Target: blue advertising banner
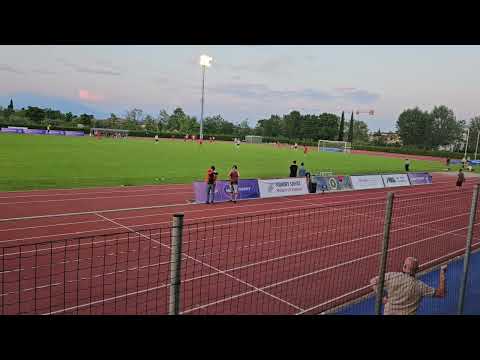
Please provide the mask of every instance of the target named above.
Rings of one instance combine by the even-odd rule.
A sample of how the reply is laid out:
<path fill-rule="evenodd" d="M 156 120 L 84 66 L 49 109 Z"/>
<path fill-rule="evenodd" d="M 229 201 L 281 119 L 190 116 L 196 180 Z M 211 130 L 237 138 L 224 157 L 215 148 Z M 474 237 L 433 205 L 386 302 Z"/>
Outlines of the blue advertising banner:
<path fill-rule="evenodd" d="M 312 181 L 317 183 L 316 193 L 327 191 L 338 191 L 351 190 L 352 186 L 350 176 L 313 176 Z"/>
<path fill-rule="evenodd" d="M 25 131 L 23 129 L 9 128 L 1 128 L 1 132 L 10 133 L 14 133 L 21 134 Z"/>
<path fill-rule="evenodd" d="M 239 192 L 238 200 L 253 199 L 260 197 L 258 182 L 256 179 L 241 179 L 238 186 Z M 214 202 L 223 202 L 230 201 L 231 197 L 231 189 L 230 182 L 221 180 L 216 182 Z M 197 203 L 205 203 L 207 199 L 206 196 L 206 190 L 207 186 L 206 182 L 195 182 L 193 183 L 195 195 L 195 199 Z"/>
<path fill-rule="evenodd" d="M 36 129 L 28 129 L 24 130 L 25 135 L 26 134 L 30 134 L 43 135 L 46 133 L 46 130 Z"/>
<path fill-rule="evenodd" d="M 61 130 L 49 130 L 47 133 L 47 135 L 65 135 L 65 131 Z"/>
<path fill-rule="evenodd" d="M 65 136 L 83 136 L 85 135 L 83 131 L 65 131 Z"/>
<path fill-rule="evenodd" d="M 410 181 L 411 185 L 417 185 L 432 184 L 432 177 L 429 173 L 423 172 L 425 173 L 408 173 L 408 177 Z"/>

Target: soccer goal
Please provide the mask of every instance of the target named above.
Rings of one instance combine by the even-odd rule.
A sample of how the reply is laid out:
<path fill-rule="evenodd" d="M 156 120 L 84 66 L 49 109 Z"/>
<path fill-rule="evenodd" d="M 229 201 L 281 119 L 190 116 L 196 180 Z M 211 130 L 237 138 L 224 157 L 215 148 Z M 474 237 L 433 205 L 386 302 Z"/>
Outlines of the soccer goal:
<path fill-rule="evenodd" d="M 90 136 L 94 136 L 99 135 L 107 137 L 122 138 L 127 138 L 128 136 L 129 131 L 128 130 L 118 129 L 95 128 L 91 128 L 90 131 Z"/>
<path fill-rule="evenodd" d="M 318 151 L 335 152 L 351 152 L 351 143 L 349 142 L 341 141 L 323 140 L 319 140 L 318 143 Z"/>
<path fill-rule="evenodd" d="M 248 135 L 249 136 L 245 136 L 245 142 L 248 143 L 255 144 L 253 143 L 258 144 L 262 143 L 262 136 L 258 136 Z"/>

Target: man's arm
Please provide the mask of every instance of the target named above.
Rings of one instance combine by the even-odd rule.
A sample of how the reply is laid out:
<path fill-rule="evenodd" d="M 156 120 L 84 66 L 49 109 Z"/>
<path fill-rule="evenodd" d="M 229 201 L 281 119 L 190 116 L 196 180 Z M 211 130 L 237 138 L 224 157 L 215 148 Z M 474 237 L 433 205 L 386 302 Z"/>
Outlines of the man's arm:
<path fill-rule="evenodd" d="M 378 283 L 379 277 L 377 276 L 370 280 L 370 283 L 375 294 L 376 292 L 377 294 L 378 287 Z M 388 301 L 388 297 L 386 294 L 383 298 L 383 304 L 386 304 Z"/>
<path fill-rule="evenodd" d="M 446 283 L 445 274 L 447 267 L 447 265 L 445 265 L 441 267 L 439 275 L 439 287 L 435 289 L 434 297 L 444 297 L 446 292 Z"/>

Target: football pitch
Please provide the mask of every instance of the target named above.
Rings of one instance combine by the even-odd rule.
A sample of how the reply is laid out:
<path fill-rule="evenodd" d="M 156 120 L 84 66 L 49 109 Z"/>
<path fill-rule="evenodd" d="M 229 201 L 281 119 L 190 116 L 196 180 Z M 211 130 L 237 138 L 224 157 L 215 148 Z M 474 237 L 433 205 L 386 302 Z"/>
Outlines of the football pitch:
<path fill-rule="evenodd" d="M 375 157 L 367 155 L 319 152 L 311 148 L 306 156 L 301 146 L 297 151 L 284 147 L 280 148 L 266 144 L 242 144 L 238 150 L 231 142 L 219 142 L 212 144 L 205 142 L 201 145 L 190 141 L 161 139 L 156 144 L 152 138 L 138 139 L 116 139 L 83 137 L 77 138 L 72 137 L 0 134 L 0 191 L 128 185 L 190 183 L 195 180 L 203 180 L 208 167 L 215 164 L 220 179 L 224 179 L 233 164 L 237 164 L 242 178 L 271 178 L 288 177 L 290 163 L 296 159 L 298 166 L 303 161 L 307 170 L 313 173 L 328 171 L 341 175 L 404 172 L 402 159 Z M 439 171 L 445 167 L 442 163 L 433 161 L 411 160 L 411 171 Z"/>

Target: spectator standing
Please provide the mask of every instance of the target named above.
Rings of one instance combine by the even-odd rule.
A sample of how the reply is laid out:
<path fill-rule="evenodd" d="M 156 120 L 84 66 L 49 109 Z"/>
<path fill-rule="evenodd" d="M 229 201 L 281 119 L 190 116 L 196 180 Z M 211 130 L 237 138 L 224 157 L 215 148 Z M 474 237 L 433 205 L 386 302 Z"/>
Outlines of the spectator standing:
<path fill-rule="evenodd" d="M 296 165 L 296 161 L 294 160 L 290 166 L 290 177 L 296 177 L 297 175 L 298 166 Z"/>
<path fill-rule="evenodd" d="M 302 162 L 298 171 L 298 176 L 301 177 L 305 177 L 306 175 L 306 170 L 304 166 L 304 163 Z"/>
<path fill-rule="evenodd" d="M 211 168 L 207 170 L 207 175 L 206 179 L 207 185 L 206 191 L 207 195 L 206 204 L 210 204 L 210 193 L 212 194 L 212 198 L 211 202 L 213 205 L 214 201 L 215 191 L 216 182 L 218 174 L 215 169 L 215 166 L 211 166 Z"/>
<path fill-rule="evenodd" d="M 231 170 L 228 175 L 230 181 L 231 191 L 231 202 L 232 200 L 235 204 L 239 194 L 238 186 L 240 174 L 236 165 L 233 165 L 232 169 Z"/>
<path fill-rule="evenodd" d="M 459 170 L 456 183 L 457 189 L 457 190 L 461 190 L 461 188 L 463 184 L 465 181 L 465 176 L 462 169 L 459 169 Z"/>
<path fill-rule="evenodd" d="M 441 267 L 439 277 L 439 288 L 434 288 L 429 286 L 421 281 L 416 279 L 415 276 L 418 270 L 418 260 L 412 256 L 405 259 L 402 272 L 390 272 L 385 274 L 384 285 L 387 295 L 383 298 L 384 308 L 384 315 L 415 315 L 418 308 L 423 297 L 445 297 L 446 285 L 445 274 L 447 266 L 445 265 Z M 370 280 L 375 293 L 377 292 L 378 276 Z"/>

